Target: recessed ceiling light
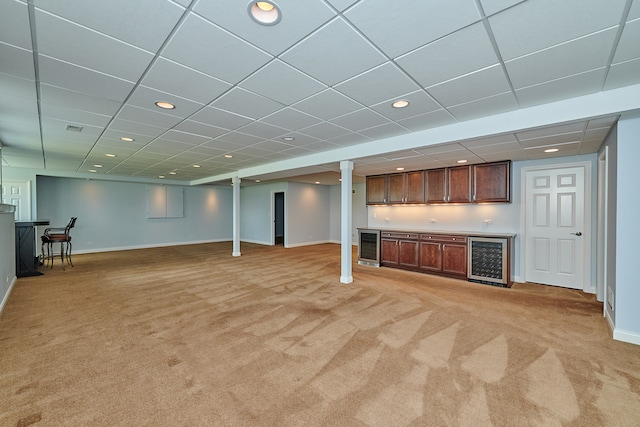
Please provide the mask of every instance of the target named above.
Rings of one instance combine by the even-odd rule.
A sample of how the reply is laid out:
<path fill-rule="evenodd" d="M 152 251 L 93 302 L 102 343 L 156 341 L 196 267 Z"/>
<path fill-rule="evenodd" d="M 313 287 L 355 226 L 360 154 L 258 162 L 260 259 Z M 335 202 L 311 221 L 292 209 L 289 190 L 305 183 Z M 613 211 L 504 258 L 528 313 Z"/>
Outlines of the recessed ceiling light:
<path fill-rule="evenodd" d="M 558 152 L 560 150 L 556 148 L 551 148 L 549 149 L 544 150 L 545 154 L 546 153 Z"/>
<path fill-rule="evenodd" d="M 135 140 L 134 138 L 128 137 L 121 137 L 119 138 L 121 141 L 128 142 L 134 142 Z"/>
<path fill-rule="evenodd" d="M 281 19 L 281 13 L 279 8 L 273 1 L 260 1 L 249 3 L 248 12 L 252 19 L 259 24 L 268 26 L 277 24 Z"/>
<path fill-rule="evenodd" d="M 168 102 L 162 101 L 157 101 L 159 102 L 155 102 L 155 105 L 159 107 L 159 108 L 168 109 L 174 109 L 176 108 L 175 105 Z"/>
<path fill-rule="evenodd" d="M 164 179 L 166 177 L 163 175 L 159 175 L 160 180 L 161 179 Z"/>
<path fill-rule="evenodd" d="M 114 154 L 106 153 L 108 154 L 105 154 L 106 157 L 114 158 L 117 156 Z"/>
<path fill-rule="evenodd" d="M 318 181 L 316 181 L 315 184 L 320 184 L 320 182 Z"/>
<path fill-rule="evenodd" d="M 465 159 L 461 160 L 459 160 L 456 162 L 460 164 L 467 163 L 467 160 L 463 160 Z"/>
<path fill-rule="evenodd" d="M 96 173 L 98 171 L 94 169 L 90 169 L 89 172 L 94 173 Z"/>
<path fill-rule="evenodd" d="M 67 125 L 66 128 L 67 131 L 77 132 L 81 132 L 83 128 L 84 127 L 73 125 Z"/>
<path fill-rule="evenodd" d="M 396 170 L 398 171 L 402 171 L 406 168 L 402 167 L 397 167 Z"/>
<path fill-rule="evenodd" d="M 232 158 L 233 156 L 229 154 L 224 155 L 225 158 Z"/>
<path fill-rule="evenodd" d="M 409 101 L 405 100 L 398 100 L 394 102 L 393 101 L 392 106 L 395 108 L 404 108 L 408 106 L 409 105 Z"/>
<path fill-rule="evenodd" d="M 193 167 L 196 168 L 200 168 L 200 165 L 194 164 Z"/>
<path fill-rule="evenodd" d="M 94 164 L 93 166 L 97 168 L 101 168 L 104 166 L 99 164 Z"/>
<path fill-rule="evenodd" d="M 258 179 L 254 181 L 257 183 L 260 183 L 262 181 Z"/>
<path fill-rule="evenodd" d="M 295 140 L 295 138 L 290 136 L 287 136 L 282 138 L 284 141 L 291 141 Z"/>
<path fill-rule="evenodd" d="M 175 175 L 178 173 L 174 171 L 173 171 L 168 173 L 171 175 Z"/>

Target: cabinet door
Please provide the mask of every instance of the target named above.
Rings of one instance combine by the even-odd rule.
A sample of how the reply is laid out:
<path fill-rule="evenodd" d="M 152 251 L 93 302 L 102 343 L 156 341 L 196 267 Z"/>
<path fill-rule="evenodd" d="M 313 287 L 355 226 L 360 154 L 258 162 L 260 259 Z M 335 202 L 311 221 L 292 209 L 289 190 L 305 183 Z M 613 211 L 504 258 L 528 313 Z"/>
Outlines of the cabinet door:
<path fill-rule="evenodd" d="M 394 239 L 381 239 L 381 260 L 382 264 L 392 264 L 399 265 L 399 249 L 398 240 Z"/>
<path fill-rule="evenodd" d="M 405 202 L 405 174 L 392 174 L 388 176 L 388 192 L 387 203 L 392 204 L 399 204 Z"/>
<path fill-rule="evenodd" d="M 419 264 L 418 256 L 418 252 L 419 246 L 417 241 L 399 240 L 399 264 L 406 267 L 413 267 L 417 268 Z"/>
<path fill-rule="evenodd" d="M 438 242 L 430 242 L 420 241 L 420 268 L 429 271 L 433 271 L 438 272 L 442 271 L 442 244 Z"/>
<path fill-rule="evenodd" d="M 445 203 L 446 189 L 445 169 L 434 169 L 425 171 L 425 178 L 426 194 L 425 201 L 428 203 Z"/>
<path fill-rule="evenodd" d="M 447 185 L 448 189 L 447 202 L 456 203 L 469 203 L 471 200 L 471 166 L 460 166 L 458 167 L 447 168 L 448 174 Z"/>
<path fill-rule="evenodd" d="M 482 164 L 473 165 L 473 181 L 474 185 L 473 198 L 473 202 L 511 202 L 510 175 L 511 165 L 510 161 Z"/>
<path fill-rule="evenodd" d="M 443 262 L 442 267 L 442 271 L 446 273 L 458 275 L 466 277 L 467 273 L 467 244 L 448 243 L 442 244 L 442 258 Z"/>
<path fill-rule="evenodd" d="M 413 203 L 420 204 L 425 202 L 424 181 L 424 175 L 423 171 L 416 171 L 412 172 L 407 172 L 405 182 L 406 182 L 405 201 L 407 203 Z"/>
<path fill-rule="evenodd" d="M 387 175 L 381 175 L 379 176 L 368 176 L 366 179 L 366 184 L 367 204 L 371 205 L 374 204 L 383 204 L 387 202 Z"/>

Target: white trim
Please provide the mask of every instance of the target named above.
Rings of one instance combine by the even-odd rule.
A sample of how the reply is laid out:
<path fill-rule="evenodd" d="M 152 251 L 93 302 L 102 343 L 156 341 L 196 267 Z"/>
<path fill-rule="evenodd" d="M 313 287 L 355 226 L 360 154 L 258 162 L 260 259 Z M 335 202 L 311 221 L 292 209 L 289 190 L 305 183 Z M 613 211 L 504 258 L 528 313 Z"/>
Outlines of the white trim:
<path fill-rule="evenodd" d="M 5 306 L 8 301 L 14 287 L 17 282 L 17 278 L 18 277 L 14 276 L 8 289 L 4 296 L 3 300 L 0 304 L 0 313 L 1 315 Z"/>
<path fill-rule="evenodd" d="M 349 284 L 353 282 L 353 276 L 341 276 L 340 278 L 340 282 L 344 284 Z"/>
<path fill-rule="evenodd" d="M 534 171 L 581 167 L 584 168 L 584 227 L 585 231 L 583 234 L 584 247 L 583 256 L 583 286 L 582 291 L 592 293 L 595 288 L 591 282 L 591 232 L 593 229 L 591 214 L 591 201 L 592 173 L 591 162 L 584 161 L 582 162 L 540 165 L 523 167 L 521 170 L 521 194 L 520 247 L 520 269 L 522 280 L 526 282 L 526 264 L 527 260 L 526 251 L 526 213 L 527 199 L 526 182 L 527 174 Z"/>
<path fill-rule="evenodd" d="M 321 244 L 334 243 L 329 240 L 322 240 L 324 241 L 305 242 L 301 243 L 287 244 L 286 243 L 285 248 L 291 248 L 307 246 L 317 245 Z"/>
<path fill-rule="evenodd" d="M 270 207 L 270 241 L 269 245 L 275 246 L 275 219 L 275 193 L 283 193 L 283 234 L 284 232 L 283 246 L 287 247 L 288 234 L 287 195 L 287 191 L 284 189 L 271 190 Z"/>
<path fill-rule="evenodd" d="M 183 242 L 170 242 L 164 243 L 148 244 L 129 246 L 116 247 L 102 248 L 98 248 L 78 250 L 73 250 L 72 256 L 78 254 L 84 254 L 108 252 L 154 248 L 175 246 L 190 245 L 203 244 L 208 243 L 229 242 L 233 239 L 214 239 L 212 240 L 189 241 Z"/>
<path fill-rule="evenodd" d="M 598 172 L 597 186 L 598 190 L 597 195 L 597 211 L 599 215 L 597 217 L 596 233 L 599 238 L 596 243 L 597 247 L 596 252 L 596 294 L 601 291 L 603 306 L 603 316 L 606 312 L 607 302 L 607 280 L 608 240 L 608 204 L 609 200 L 608 191 L 608 166 L 609 162 L 608 145 L 598 153 Z"/>
<path fill-rule="evenodd" d="M 241 242 L 244 243 L 258 244 L 261 245 L 272 246 L 274 245 L 270 242 L 261 240 L 247 239 L 241 239 Z"/>
<path fill-rule="evenodd" d="M 617 329 L 613 329 L 613 339 L 636 345 L 640 345 L 640 334 L 634 333 L 634 332 Z"/>

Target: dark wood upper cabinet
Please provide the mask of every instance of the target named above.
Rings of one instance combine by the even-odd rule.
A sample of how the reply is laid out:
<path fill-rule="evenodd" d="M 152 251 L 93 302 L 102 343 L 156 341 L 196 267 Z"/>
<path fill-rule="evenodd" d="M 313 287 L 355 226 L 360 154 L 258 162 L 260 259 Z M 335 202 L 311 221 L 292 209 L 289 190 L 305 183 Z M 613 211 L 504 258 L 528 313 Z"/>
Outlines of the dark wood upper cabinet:
<path fill-rule="evenodd" d="M 387 175 L 380 175 L 378 176 L 366 176 L 366 194 L 367 204 L 371 205 L 380 204 L 387 204 Z"/>
<path fill-rule="evenodd" d="M 413 171 L 405 173 L 406 190 L 405 191 L 405 203 L 413 203 L 420 204 L 425 202 L 424 171 Z"/>
<path fill-rule="evenodd" d="M 473 166 L 473 182 L 474 186 L 473 197 L 473 201 L 478 203 L 489 202 L 511 202 L 511 189 L 510 181 L 511 161 L 500 162 L 481 164 L 477 164 Z"/>
<path fill-rule="evenodd" d="M 446 169 L 447 173 L 447 187 L 448 191 L 447 198 L 447 202 L 454 203 L 467 203 L 471 202 L 471 183 L 472 181 L 471 166 L 459 166 Z"/>
<path fill-rule="evenodd" d="M 392 204 L 397 204 L 404 203 L 405 195 L 405 176 L 402 172 L 398 174 L 392 174 L 388 175 L 388 194 L 387 203 Z"/>
<path fill-rule="evenodd" d="M 511 161 L 498 162 L 460 166 L 418 171 L 371 176 L 366 177 L 367 205 L 408 204 L 467 203 L 511 203 Z"/>
<path fill-rule="evenodd" d="M 425 171 L 425 178 L 426 194 L 425 199 L 426 203 L 446 203 L 446 176 L 444 167 L 441 169 L 434 169 Z"/>

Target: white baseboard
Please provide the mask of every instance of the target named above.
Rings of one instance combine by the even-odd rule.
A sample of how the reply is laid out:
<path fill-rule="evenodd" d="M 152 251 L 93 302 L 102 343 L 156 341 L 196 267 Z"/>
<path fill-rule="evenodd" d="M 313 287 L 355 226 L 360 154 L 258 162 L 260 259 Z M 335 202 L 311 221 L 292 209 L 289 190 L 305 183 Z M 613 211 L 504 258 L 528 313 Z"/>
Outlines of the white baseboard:
<path fill-rule="evenodd" d="M 187 245 L 191 245 L 209 243 L 225 242 L 232 241 L 229 239 L 217 239 L 215 240 L 208 240 L 194 241 L 178 242 L 160 243 L 129 246 L 116 247 L 102 248 L 95 248 L 89 249 L 73 250 L 73 255 L 78 254 L 99 253 L 104 252 L 143 249 L 174 246 Z"/>
<path fill-rule="evenodd" d="M 271 246 L 271 242 L 258 240 L 246 239 L 240 239 L 241 243 L 248 243 L 264 245 Z"/>
<path fill-rule="evenodd" d="M 637 332 L 626 331 L 618 329 L 613 329 L 613 338 L 616 340 L 625 342 L 637 345 L 640 345 L 640 334 L 636 333 Z"/>
<path fill-rule="evenodd" d="M 3 300 L 0 304 L 0 314 L 1 314 L 5 306 L 14 287 L 17 282 L 17 278 L 18 277 L 14 276 L 8 289 L 4 296 Z"/>
<path fill-rule="evenodd" d="M 324 241 L 306 242 L 300 243 L 288 244 L 284 247 L 289 248 L 317 245 L 321 244 L 332 243 L 330 240 L 322 240 Z"/>

